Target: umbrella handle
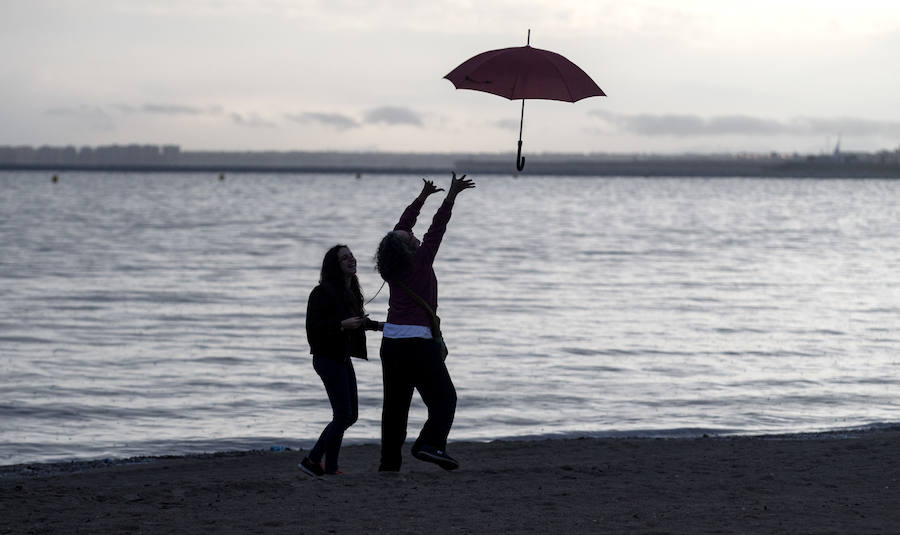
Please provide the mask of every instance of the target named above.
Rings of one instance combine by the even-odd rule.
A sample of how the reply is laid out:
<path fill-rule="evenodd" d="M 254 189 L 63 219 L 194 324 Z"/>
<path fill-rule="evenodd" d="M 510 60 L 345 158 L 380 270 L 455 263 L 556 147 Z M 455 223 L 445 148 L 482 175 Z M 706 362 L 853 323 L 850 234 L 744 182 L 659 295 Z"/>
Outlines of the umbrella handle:
<path fill-rule="evenodd" d="M 518 145 L 517 159 L 516 166 L 518 171 L 522 171 L 524 167 L 525 163 L 525 158 L 521 156 L 522 142 L 523 141 L 519 140 Z"/>

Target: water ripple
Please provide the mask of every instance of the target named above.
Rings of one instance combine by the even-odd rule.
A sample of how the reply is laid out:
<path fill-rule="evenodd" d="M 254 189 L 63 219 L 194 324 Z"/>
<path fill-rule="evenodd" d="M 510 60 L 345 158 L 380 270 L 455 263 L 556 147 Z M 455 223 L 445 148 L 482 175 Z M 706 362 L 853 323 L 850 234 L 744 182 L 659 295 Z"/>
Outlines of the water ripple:
<path fill-rule="evenodd" d="M 900 421 L 896 321 L 900 291 L 900 243 L 895 237 L 900 181 L 539 177 L 477 177 L 478 189 L 457 203 L 436 264 L 441 293 L 440 312 L 451 354 L 447 362 L 460 398 L 451 440 L 531 436 L 800 432 Z M 0 290 L 0 463 L 76 457 L 120 456 L 248 447 L 272 440 L 308 447 L 331 416 L 324 388 L 312 367 L 304 331 L 306 297 L 318 279 L 322 253 L 334 243 L 349 243 L 359 262 L 358 274 L 368 299 L 382 283 L 371 266 L 375 245 L 415 193 L 420 176 L 384 176 L 363 180 L 340 176 L 247 174 L 225 182 L 198 174 L 76 174 L 51 187 L 40 173 L 0 173 Z M 377 441 L 380 431 L 381 377 L 377 334 L 368 335 L 369 361 L 353 361 L 359 381 L 360 419 L 347 433 L 347 441 Z M 410 415 L 410 433 L 424 422 L 426 409 L 415 395 Z M 366 307 L 374 319 L 385 319 L 387 290 Z M 429 200 L 419 220 L 424 228 L 438 204 Z"/>

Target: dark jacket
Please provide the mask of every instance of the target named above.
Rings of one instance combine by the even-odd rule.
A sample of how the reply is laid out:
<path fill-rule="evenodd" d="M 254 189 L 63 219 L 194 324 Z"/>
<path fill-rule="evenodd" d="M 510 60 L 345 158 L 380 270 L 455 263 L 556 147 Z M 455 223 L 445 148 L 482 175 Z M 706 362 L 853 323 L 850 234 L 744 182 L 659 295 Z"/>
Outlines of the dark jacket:
<path fill-rule="evenodd" d="M 367 318 L 362 328 L 345 331 L 341 329 L 341 322 L 345 319 L 361 315 L 363 311 L 350 301 L 343 288 L 339 289 L 329 283 L 321 283 L 314 288 L 309 295 L 306 318 L 306 333 L 311 352 L 315 356 L 319 356 L 343 362 L 348 357 L 367 359 L 365 330 L 376 330 L 379 324 Z"/>

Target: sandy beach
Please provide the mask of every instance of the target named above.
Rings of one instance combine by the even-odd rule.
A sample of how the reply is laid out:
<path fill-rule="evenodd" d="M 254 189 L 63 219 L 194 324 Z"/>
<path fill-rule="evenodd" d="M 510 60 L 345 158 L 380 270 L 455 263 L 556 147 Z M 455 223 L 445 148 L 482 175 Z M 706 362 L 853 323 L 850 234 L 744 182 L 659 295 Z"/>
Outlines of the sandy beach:
<path fill-rule="evenodd" d="M 319 478 L 306 477 L 295 467 L 304 452 L 230 452 L 196 456 L 135 459 L 126 461 L 0 466 L 0 533 L 515 533 L 900 533 L 900 428 L 845 434 L 669 439 L 572 439 L 450 444 L 449 450 L 463 465 L 453 473 L 406 456 L 401 473 L 377 474 L 378 445 L 348 446 L 342 451 L 342 475 Z"/>

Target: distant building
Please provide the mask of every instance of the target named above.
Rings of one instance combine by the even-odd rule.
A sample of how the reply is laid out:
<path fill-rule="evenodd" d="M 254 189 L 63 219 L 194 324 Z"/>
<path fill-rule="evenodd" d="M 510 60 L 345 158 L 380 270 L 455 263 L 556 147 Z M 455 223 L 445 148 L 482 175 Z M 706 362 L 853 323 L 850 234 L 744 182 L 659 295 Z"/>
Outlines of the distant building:
<path fill-rule="evenodd" d="M 180 147 L 177 145 L 166 145 L 162 147 L 162 161 L 167 164 L 174 164 L 179 163 L 180 153 Z"/>

